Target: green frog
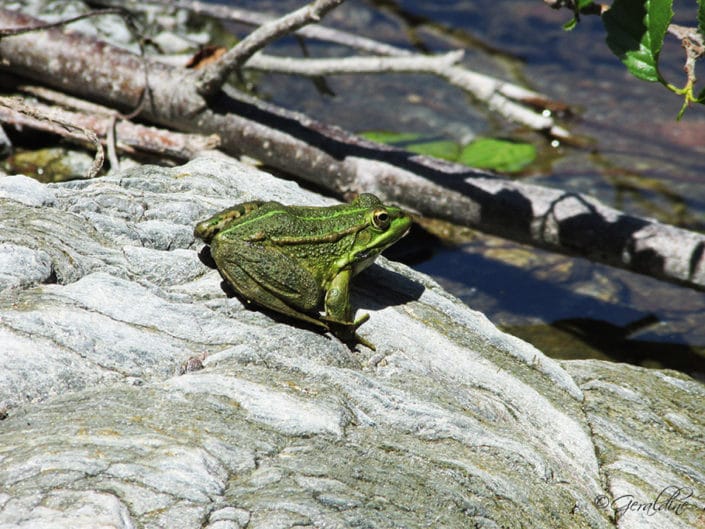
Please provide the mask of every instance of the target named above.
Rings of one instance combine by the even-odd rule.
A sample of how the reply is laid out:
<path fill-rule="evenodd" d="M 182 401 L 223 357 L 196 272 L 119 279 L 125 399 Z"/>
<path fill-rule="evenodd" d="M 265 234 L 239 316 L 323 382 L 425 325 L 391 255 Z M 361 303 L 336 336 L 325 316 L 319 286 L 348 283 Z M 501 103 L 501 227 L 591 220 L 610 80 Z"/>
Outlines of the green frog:
<path fill-rule="evenodd" d="M 193 233 L 210 246 L 211 255 L 224 279 L 245 299 L 285 315 L 329 331 L 345 342 L 356 341 L 374 349 L 372 345 L 356 334 L 356 329 L 370 317 L 366 313 L 353 321 L 350 300 L 350 286 L 352 278 L 372 263 L 381 252 L 406 234 L 413 220 L 400 208 L 384 204 L 373 194 L 361 194 L 350 203 L 327 207 L 289 206 L 276 202 L 255 201 L 242 203 L 224 210 L 197 225 Z M 322 307 L 326 315 L 319 314 Z"/>

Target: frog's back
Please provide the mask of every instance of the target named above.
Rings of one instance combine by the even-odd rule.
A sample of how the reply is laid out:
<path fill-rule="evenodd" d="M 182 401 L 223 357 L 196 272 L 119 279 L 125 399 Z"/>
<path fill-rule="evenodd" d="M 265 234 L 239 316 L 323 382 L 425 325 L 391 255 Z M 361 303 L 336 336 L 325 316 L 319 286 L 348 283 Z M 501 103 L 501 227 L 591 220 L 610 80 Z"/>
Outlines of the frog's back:
<path fill-rule="evenodd" d="M 357 226 L 364 222 L 365 215 L 369 208 L 355 206 L 351 204 L 341 204 L 327 207 L 303 206 L 292 206 L 287 209 L 298 230 L 313 237 L 327 237 L 334 233 L 346 231 L 352 227 Z"/>
<path fill-rule="evenodd" d="M 341 257 L 351 251 L 355 244 L 356 235 L 365 225 L 364 219 L 368 208 L 353 207 L 348 203 L 329 207 L 295 206 L 287 206 L 283 211 L 279 211 L 273 205 L 269 211 L 271 215 L 279 217 L 279 221 L 268 222 L 267 235 L 269 243 L 279 248 L 279 250 L 295 258 L 321 281 L 337 272 L 337 263 Z"/>

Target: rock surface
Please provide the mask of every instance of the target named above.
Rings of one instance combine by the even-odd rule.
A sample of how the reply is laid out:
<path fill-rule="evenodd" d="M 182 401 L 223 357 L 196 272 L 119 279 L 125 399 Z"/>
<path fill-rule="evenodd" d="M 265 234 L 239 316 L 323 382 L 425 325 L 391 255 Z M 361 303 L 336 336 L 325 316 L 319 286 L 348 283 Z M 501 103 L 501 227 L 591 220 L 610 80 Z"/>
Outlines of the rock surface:
<path fill-rule="evenodd" d="M 377 353 L 362 347 L 353 352 L 334 338 L 280 321 L 224 295 L 218 273 L 199 261 L 200 243 L 191 235 L 195 222 L 232 203 L 259 198 L 314 205 L 328 202 L 289 183 L 215 154 L 175 168 L 140 167 L 100 179 L 44 186 L 23 176 L 0 177 L 0 401 L 7 417 L 0 421 L 0 528 L 110 528 L 479 527 L 607 528 L 612 527 L 705 527 L 705 387 L 683 375 L 594 361 L 556 362 L 526 343 L 499 331 L 482 315 L 461 304 L 426 277 L 392 262 L 383 261 L 357 277 L 353 303 L 372 316 L 359 332 L 377 346 Z"/>

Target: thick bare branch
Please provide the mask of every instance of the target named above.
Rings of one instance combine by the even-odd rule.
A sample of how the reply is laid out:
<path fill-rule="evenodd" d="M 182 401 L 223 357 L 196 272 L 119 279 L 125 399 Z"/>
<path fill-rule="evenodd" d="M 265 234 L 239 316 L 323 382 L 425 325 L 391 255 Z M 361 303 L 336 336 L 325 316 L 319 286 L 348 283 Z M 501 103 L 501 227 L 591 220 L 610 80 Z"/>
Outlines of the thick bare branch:
<path fill-rule="evenodd" d="M 341 4 L 345 0 L 315 0 L 314 2 L 282 17 L 264 24 L 250 34 L 225 54 L 217 61 L 199 71 L 197 81 L 198 92 L 204 96 L 211 96 L 221 89 L 228 76 L 244 64 L 255 53 L 273 41 L 298 29 L 308 24 L 317 22 L 329 11 Z"/>

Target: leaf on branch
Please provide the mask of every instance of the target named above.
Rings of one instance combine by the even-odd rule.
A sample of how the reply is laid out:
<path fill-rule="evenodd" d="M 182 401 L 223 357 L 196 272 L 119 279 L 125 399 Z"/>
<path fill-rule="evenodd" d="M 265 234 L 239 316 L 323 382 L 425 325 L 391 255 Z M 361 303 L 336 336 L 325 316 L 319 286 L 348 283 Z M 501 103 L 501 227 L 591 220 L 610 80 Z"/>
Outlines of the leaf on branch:
<path fill-rule="evenodd" d="M 668 26 L 673 16 L 672 5 L 672 0 L 615 0 L 611 7 L 603 15 L 603 20 L 607 33 L 606 41 L 610 48 L 620 59 L 634 76 L 643 80 L 654 82 L 663 82 L 658 70 L 658 58 Z"/>
<path fill-rule="evenodd" d="M 705 0 L 698 0 L 698 13 L 697 17 L 698 23 L 698 30 L 705 39 Z"/>

